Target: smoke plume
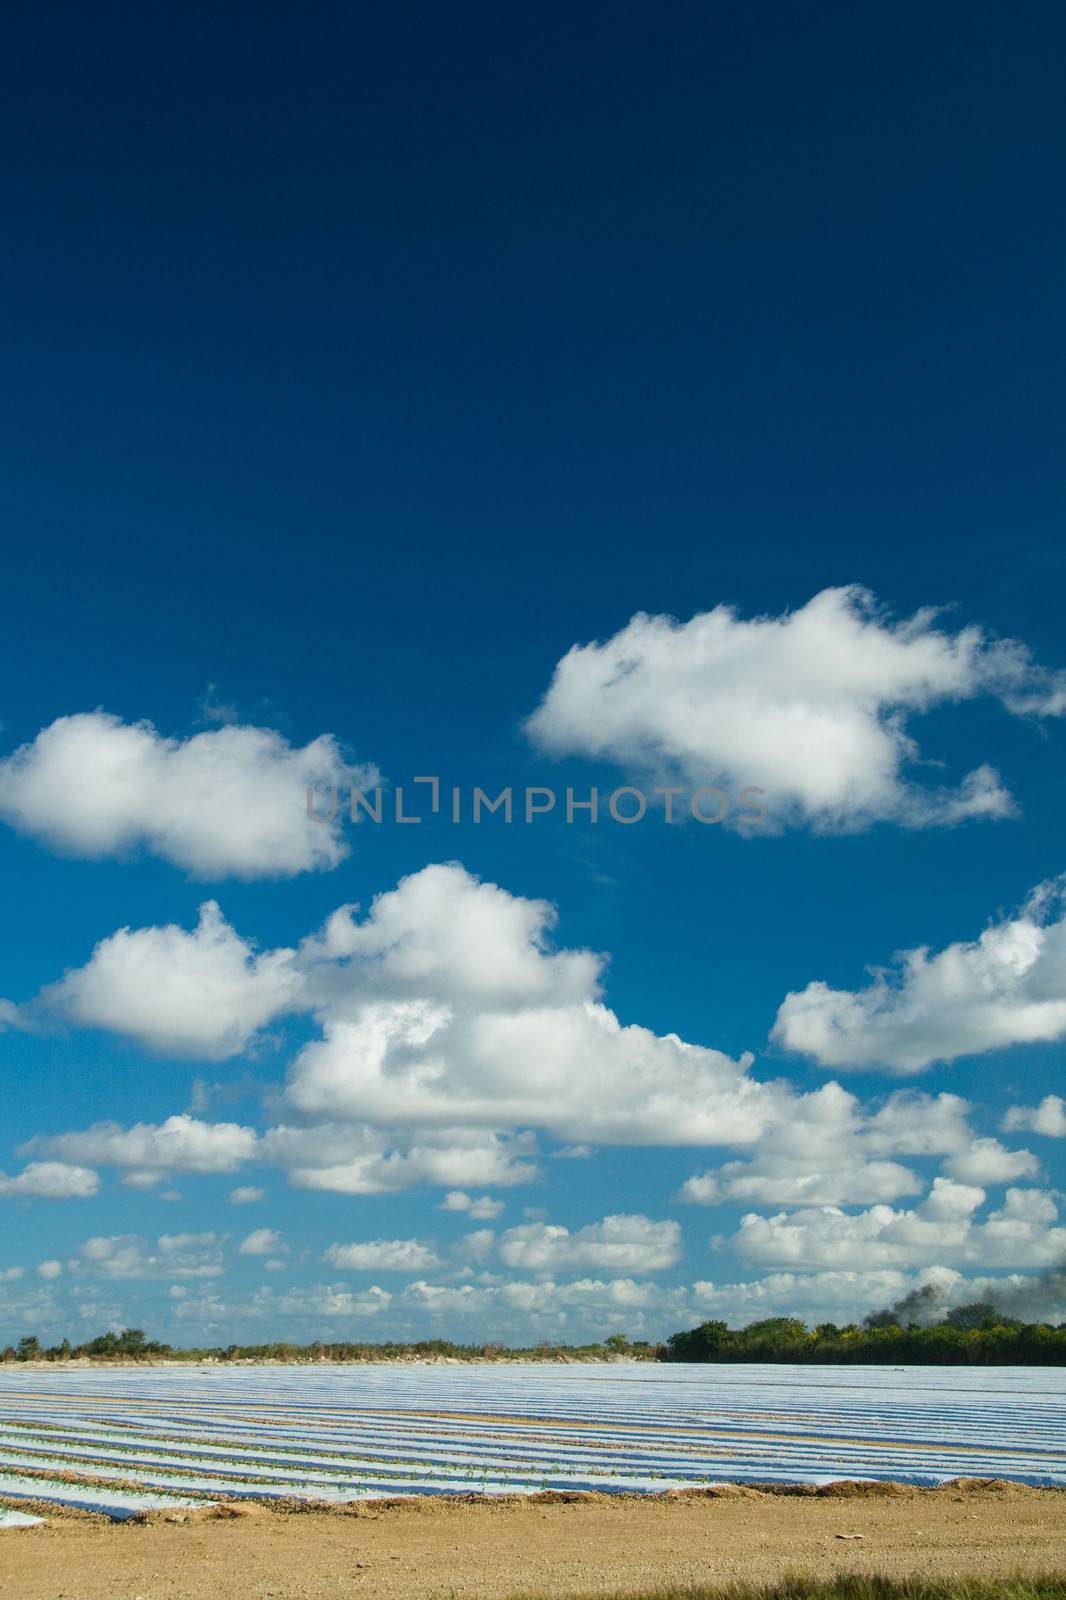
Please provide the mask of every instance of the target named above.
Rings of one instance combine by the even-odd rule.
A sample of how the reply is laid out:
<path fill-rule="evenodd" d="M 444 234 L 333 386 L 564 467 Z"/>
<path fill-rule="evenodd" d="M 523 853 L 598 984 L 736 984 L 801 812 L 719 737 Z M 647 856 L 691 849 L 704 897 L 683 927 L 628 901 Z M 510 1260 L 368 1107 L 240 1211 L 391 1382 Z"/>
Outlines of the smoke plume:
<path fill-rule="evenodd" d="M 1023 1323 L 1056 1322 L 1066 1317 L 1066 1265 L 1066 1260 L 1038 1276 L 1023 1281 L 985 1280 L 981 1283 L 981 1300 L 953 1306 L 950 1284 L 930 1283 L 911 1291 L 889 1307 L 870 1313 L 864 1320 L 865 1326 L 873 1328 L 894 1324 L 904 1327 L 914 1323 L 924 1327 L 943 1322 L 961 1328 L 976 1327 L 990 1317 Z"/>

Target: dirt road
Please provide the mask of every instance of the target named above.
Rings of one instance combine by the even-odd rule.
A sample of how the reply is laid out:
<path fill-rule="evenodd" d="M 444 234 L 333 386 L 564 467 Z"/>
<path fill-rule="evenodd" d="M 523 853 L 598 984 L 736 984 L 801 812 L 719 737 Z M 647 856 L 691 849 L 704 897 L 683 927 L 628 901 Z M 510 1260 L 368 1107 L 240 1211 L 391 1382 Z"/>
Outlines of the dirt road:
<path fill-rule="evenodd" d="M 118 1525 L 68 1514 L 57 1516 L 44 1527 L 0 1532 L 0 1595 L 5 1600 L 307 1600 L 370 1596 L 396 1600 L 498 1600 L 526 1590 L 561 1597 L 584 1591 L 631 1589 L 672 1581 L 762 1580 L 796 1567 L 817 1574 L 866 1570 L 893 1575 L 1066 1571 L 1066 1491 L 961 1484 L 930 1491 L 887 1485 L 888 1491 L 793 1495 L 743 1490 L 667 1497 L 586 1497 L 570 1501 L 410 1502 L 342 1511 L 279 1511 L 252 1507 L 235 1516 L 197 1510 L 180 1524 L 156 1514 L 147 1523 Z"/>

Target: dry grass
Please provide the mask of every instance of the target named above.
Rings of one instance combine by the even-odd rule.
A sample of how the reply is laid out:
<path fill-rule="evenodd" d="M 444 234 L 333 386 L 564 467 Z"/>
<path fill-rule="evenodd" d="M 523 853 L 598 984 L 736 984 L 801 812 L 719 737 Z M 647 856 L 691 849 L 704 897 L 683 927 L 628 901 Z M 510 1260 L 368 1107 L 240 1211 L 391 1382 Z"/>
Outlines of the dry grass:
<path fill-rule="evenodd" d="M 973 1577 L 930 1579 L 918 1577 L 899 1579 L 869 1575 L 843 1575 L 827 1581 L 795 1572 L 769 1585 L 670 1585 L 637 1591 L 619 1590 L 606 1596 L 602 1591 L 584 1596 L 572 1596 L 570 1600 L 1066 1600 L 1066 1575 L 1020 1576 L 1009 1579 L 984 1579 Z M 555 1600 L 547 1590 L 517 1594 L 511 1600 Z"/>

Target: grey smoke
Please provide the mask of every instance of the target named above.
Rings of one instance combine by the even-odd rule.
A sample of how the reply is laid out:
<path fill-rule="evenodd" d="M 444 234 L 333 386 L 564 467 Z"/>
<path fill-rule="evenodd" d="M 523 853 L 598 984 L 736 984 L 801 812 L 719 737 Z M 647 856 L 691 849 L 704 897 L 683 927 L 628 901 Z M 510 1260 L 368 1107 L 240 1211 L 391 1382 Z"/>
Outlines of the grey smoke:
<path fill-rule="evenodd" d="M 957 1327 L 975 1327 L 989 1314 L 1029 1323 L 1057 1321 L 1066 1313 L 1066 1261 L 1021 1284 L 988 1280 L 982 1283 L 982 1300 L 952 1307 L 949 1292 L 942 1286 L 930 1284 L 911 1291 L 891 1306 L 871 1313 L 864 1320 L 865 1326 L 874 1328 L 894 1323 L 902 1327 L 915 1323 L 923 1327 L 946 1321 Z"/>
<path fill-rule="evenodd" d="M 944 1289 L 937 1285 L 929 1284 L 911 1291 L 891 1306 L 869 1314 L 864 1320 L 866 1326 L 872 1328 L 894 1324 L 905 1327 L 914 1322 L 924 1327 L 943 1320 L 949 1309 L 949 1299 Z"/>
<path fill-rule="evenodd" d="M 1023 1284 L 1005 1285 L 1001 1292 L 990 1290 L 988 1298 L 993 1301 L 997 1310 L 1026 1322 L 1048 1321 L 1063 1315 L 1066 1304 L 1066 1262 L 1062 1262 L 1045 1273 Z"/>

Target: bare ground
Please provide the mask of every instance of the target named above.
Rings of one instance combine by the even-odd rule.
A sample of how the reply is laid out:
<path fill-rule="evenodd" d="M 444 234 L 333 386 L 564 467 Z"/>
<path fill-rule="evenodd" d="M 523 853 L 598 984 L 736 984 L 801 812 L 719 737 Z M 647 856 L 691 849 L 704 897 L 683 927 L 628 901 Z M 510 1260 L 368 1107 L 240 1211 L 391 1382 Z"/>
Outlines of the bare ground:
<path fill-rule="evenodd" d="M 44 1527 L 0 1531 L 0 1596 L 8 1600 L 323 1600 L 359 1597 L 496 1600 L 525 1591 L 563 1597 L 584 1592 L 627 1591 L 669 1583 L 763 1582 L 798 1569 L 820 1577 L 848 1572 L 906 1576 L 1005 1576 L 1066 1571 L 1066 1492 L 961 1480 L 933 1491 L 898 1485 L 837 1485 L 828 1490 L 787 1493 L 736 1488 L 652 1497 L 583 1495 L 506 1499 L 420 1500 L 328 1509 L 235 1505 L 182 1513 L 151 1513 L 135 1523 L 111 1524 L 101 1518 L 40 1508 L 49 1519 Z"/>

